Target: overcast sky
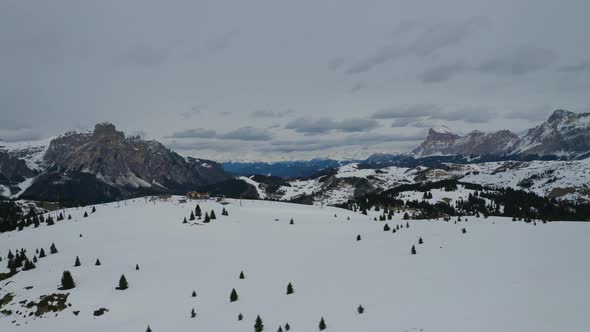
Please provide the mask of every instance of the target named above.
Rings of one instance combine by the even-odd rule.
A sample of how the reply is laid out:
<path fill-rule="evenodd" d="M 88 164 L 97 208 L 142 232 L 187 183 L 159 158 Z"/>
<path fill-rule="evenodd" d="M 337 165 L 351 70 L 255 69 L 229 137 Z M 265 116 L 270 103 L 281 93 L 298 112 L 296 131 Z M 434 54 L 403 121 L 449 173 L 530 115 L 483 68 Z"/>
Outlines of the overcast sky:
<path fill-rule="evenodd" d="M 107 121 L 126 131 L 161 141 L 182 154 L 219 160 L 286 160 L 320 157 L 346 158 L 365 157 L 374 152 L 405 152 L 420 143 L 429 127 L 443 124 L 460 133 L 476 130 L 510 129 L 518 133 L 546 119 L 557 107 L 586 113 L 590 106 L 590 45 L 588 41 L 590 0 L 459 0 L 375 1 L 319 0 L 109 1 L 50 1 L 0 0 L 0 138 L 13 141 L 43 138 L 68 131 L 92 128 L 95 123 Z"/>

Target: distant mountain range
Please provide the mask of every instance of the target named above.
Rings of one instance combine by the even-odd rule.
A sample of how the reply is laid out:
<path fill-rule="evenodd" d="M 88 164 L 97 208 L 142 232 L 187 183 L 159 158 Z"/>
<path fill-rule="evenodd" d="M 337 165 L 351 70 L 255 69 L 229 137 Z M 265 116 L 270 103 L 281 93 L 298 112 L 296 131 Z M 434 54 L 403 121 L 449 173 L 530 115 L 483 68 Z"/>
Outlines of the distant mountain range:
<path fill-rule="evenodd" d="M 231 174 L 248 176 L 253 174 L 270 175 L 289 179 L 294 178 L 311 176 L 325 169 L 339 167 L 356 161 L 350 160 L 340 161 L 329 159 L 314 159 L 307 161 L 285 161 L 269 163 L 267 162 L 228 162 L 222 163 L 224 170 Z"/>

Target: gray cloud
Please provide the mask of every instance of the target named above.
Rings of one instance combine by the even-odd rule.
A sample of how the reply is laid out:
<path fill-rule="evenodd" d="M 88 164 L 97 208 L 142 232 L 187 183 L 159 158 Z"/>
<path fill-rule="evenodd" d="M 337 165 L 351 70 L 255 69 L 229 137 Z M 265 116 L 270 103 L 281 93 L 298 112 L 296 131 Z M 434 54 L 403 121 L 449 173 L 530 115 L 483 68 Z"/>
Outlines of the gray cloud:
<path fill-rule="evenodd" d="M 461 61 L 459 61 L 454 63 L 439 65 L 428 69 L 419 75 L 419 79 L 424 83 L 439 83 L 450 79 L 457 74 L 464 72 L 470 69 L 468 65 Z"/>
<path fill-rule="evenodd" d="M 271 118 L 282 118 L 289 115 L 294 113 L 294 111 L 289 109 L 290 110 L 281 111 L 261 110 L 259 110 L 251 112 L 251 116 L 259 118 L 266 118 L 264 117 Z"/>
<path fill-rule="evenodd" d="M 358 82 L 354 84 L 349 91 L 349 93 L 355 93 L 359 91 L 368 87 L 366 83 L 362 82 Z"/>
<path fill-rule="evenodd" d="M 136 66 L 149 67 L 159 65 L 165 62 L 169 55 L 169 50 L 165 48 L 141 44 L 143 45 L 137 45 L 124 50 L 113 57 L 113 63 L 118 65 L 129 66 Z"/>
<path fill-rule="evenodd" d="M 450 110 L 441 106 L 430 104 L 419 104 L 415 105 L 398 106 L 378 111 L 371 116 L 376 119 L 395 119 L 391 126 L 398 127 L 407 126 L 417 122 L 428 123 L 423 120 L 431 120 L 431 122 L 436 120 L 453 121 L 463 121 L 469 123 L 483 123 L 488 121 L 492 118 L 492 114 L 488 109 L 480 107 L 466 107 Z M 418 127 L 422 127 L 422 125 L 414 125 Z"/>
<path fill-rule="evenodd" d="M 557 59 L 557 55 L 552 51 L 544 48 L 534 47 L 521 47 L 512 51 L 487 60 L 477 67 L 477 70 L 484 73 L 490 73 L 500 75 L 506 75 L 510 76 L 521 75 L 541 70 L 546 68 L 553 63 Z"/>
<path fill-rule="evenodd" d="M 0 129 L 0 141 L 8 142 L 31 141 L 40 140 L 41 136 L 39 132 L 33 129 L 29 128 L 20 128 L 16 129 Z"/>
<path fill-rule="evenodd" d="M 415 118 L 425 116 L 430 116 L 436 114 L 442 110 L 442 107 L 432 104 L 417 104 L 413 105 L 409 105 L 399 106 L 392 107 L 375 112 L 371 117 L 375 119 L 381 119 L 404 118 Z"/>
<path fill-rule="evenodd" d="M 378 126 L 378 122 L 372 119 L 366 119 L 362 118 L 354 119 L 347 119 L 338 121 L 328 118 L 321 118 L 316 120 L 312 118 L 301 118 L 288 122 L 285 128 L 294 130 L 297 132 L 307 134 L 307 135 L 327 133 L 331 131 L 356 132 L 371 130 Z"/>
<path fill-rule="evenodd" d="M 565 65 L 560 67 L 558 71 L 570 73 L 579 72 L 583 72 L 590 71 L 590 60 L 586 60 L 575 64 Z"/>
<path fill-rule="evenodd" d="M 213 130 L 200 128 L 183 130 L 166 137 L 169 138 L 185 139 L 188 138 L 203 138 L 210 139 L 231 140 L 256 141 L 264 141 L 272 139 L 272 136 L 270 132 L 266 130 L 247 126 L 235 129 L 226 133 L 218 133 Z"/>
<path fill-rule="evenodd" d="M 476 16 L 465 20 L 435 24 L 428 28 L 414 40 L 406 45 L 399 45 L 394 42 L 379 49 L 366 58 L 355 63 L 348 68 L 347 72 L 351 74 L 355 74 L 369 71 L 375 67 L 398 59 L 402 57 L 411 56 L 423 57 L 431 55 L 441 50 L 458 44 L 475 32 L 488 25 L 490 20 L 486 17 L 480 16 Z"/>

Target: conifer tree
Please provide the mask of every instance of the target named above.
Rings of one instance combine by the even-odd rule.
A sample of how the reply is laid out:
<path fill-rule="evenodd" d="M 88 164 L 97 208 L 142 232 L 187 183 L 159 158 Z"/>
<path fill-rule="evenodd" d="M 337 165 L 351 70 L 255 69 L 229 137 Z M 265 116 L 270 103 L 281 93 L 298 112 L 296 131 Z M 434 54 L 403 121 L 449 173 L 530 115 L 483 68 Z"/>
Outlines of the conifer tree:
<path fill-rule="evenodd" d="M 96 208 L 94 205 L 92 208 L 92 211 L 90 212 L 95 213 L 96 212 Z"/>
<path fill-rule="evenodd" d="M 386 231 L 390 231 L 390 228 L 388 224 L 386 223 L 384 226 L 383 230 Z"/>
<path fill-rule="evenodd" d="M 101 264 L 100 260 L 97 258 L 95 264 L 95 266 L 100 266 Z"/>
<path fill-rule="evenodd" d="M 362 240 L 361 239 L 360 233 L 359 236 L 358 234 L 356 240 L 358 241 Z"/>
<path fill-rule="evenodd" d="M 193 290 L 192 294 L 191 295 L 192 297 L 196 297 L 197 295 L 196 291 Z"/>
<path fill-rule="evenodd" d="M 414 244 L 411 249 L 411 254 L 414 255 L 416 254 L 416 250 Z"/>
<path fill-rule="evenodd" d="M 393 228 L 392 233 L 396 233 L 396 228 Z"/>
<path fill-rule="evenodd" d="M 195 209 L 195 214 L 197 217 L 201 217 L 202 214 L 201 209 L 198 203 Z"/>
<path fill-rule="evenodd" d="M 406 223 L 406 228 L 409 228 L 409 222 Z"/>
<path fill-rule="evenodd" d="M 50 254 L 56 254 L 58 251 L 54 243 L 53 242 L 50 248 Z"/>
<path fill-rule="evenodd" d="M 464 227 L 462 230 L 463 235 L 464 234 L 466 233 L 466 229 Z"/>
<path fill-rule="evenodd" d="M 212 210 L 210 215 L 210 219 L 213 220 L 217 219 L 216 218 L 216 216 L 214 210 Z"/>
<path fill-rule="evenodd" d="M 149 325 L 148 326 L 146 332 L 152 332 L 152 331 Z"/>
<path fill-rule="evenodd" d="M 188 222 L 187 220 L 186 217 L 184 217 L 183 222 L 183 224 L 189 223 Z"/>
<path fill-rule="evenodd" d="M 115 288 L 118 290 L 124 290 L 128 289 L 128 283 L 124 275 L 123 274 L 120 278 L 119 282 L 119 286 Z"/>
<path fill-rule="evenodd" d="M 54 225 L 54 221 L 52 217 L 50 215 L 47 219 L 47 225 L 49 226 Z"/>
<path fill-rule="evenodd" d="M 363 309 L 362 305 L 359 305 L 357 309 L 358 314 L 363 314 L 364 312 L 364 307 Z"/>
<path fill-rule="evenodd" d="M 62 290 L 66 290 L 75 288 L 75 283 L 71 274 L 69 271 L 64 271 L 62 275 L 61 281 L 61 285 L 62 285 L 60 289 Z"/>
<path fill-rule="evenodd" d="M 283 332 L 282 326 L 279 326 L 279 327 L 277 331 L 278 332 Z"/>
<path fill-rule="evenodd" d="M 289 323 L 286 323 L 285 326 L 285 331 L 289 331 L 290 329 L 290 327 Z"/>
<path fill-rule="evenodd" d="M 43 258 L 46 257 L 46 256 L 45 252 L 43 248 L 41 248 L 39 254 L 39 258 Z"/>
<path fill-rule="evenodd" d="M 135 269 L 136 271 L 140 269 L 138 264 L 137 263 Z"/>
<path fill-rule="evenodd" d="M 191 318 L 195 318 L 196 316 L 196 312 L 194 308 L 191 310 Z"/>
<path fill-rule="evenodd" d="M 14 257 L 14 255 L 10 249 L 9 252 L 7 256 L 8 261 L 9 260 L 12 260 Z"/>
<path fill-rule="evenodd" d="M 294 221 L 292 217 L 290 220 L 290 225 L 293 225 L 294 223 Z"/>
<path fill-rule="evenodd" d="M 245 276 L 243 271 L 241 271 L 239 277 L 239 279 L 245 279 Z"/>
<path fill-rule="evenodd" d="M 36 254 L 33 258 L 33 263 L 37 263 L 38 261 Z"/>
<path fill-rule="evenodd" d="M 230 302 L 236 302 L 238 299 L 238 295 L 235 289 L 236 288 L 232 289 L 230 296 Z"/>
<path fill-rule="evenodd" d="M 77 256 L 75 260 L 75 262 L 74 267 L 78 267 L 81 266 L 81 263 L 78 256 Z"/>
<path fill-rule="evenodd" d="M 410 219 L 410 217 L 408 213 L 406 211 L 403 216 L 403 219 L 406 220 Z"/>
<path fill-rule="evenodd" d="M 190 221 L 194 221 L 195 219 L 195 217 L 192 211 L 191 212 L 189 219 Z"/>
<path fill-rule="evenodd" d="M 238 321 L 239 321 L 243 320 L 243 316 L 242 313 L 239 313 L 238 317 Z"/>
<path fill-rule="evenodd" d="M 286 295 L 287 293 L 287 295 L 295 293 L 294 292 L 294 291 L 293 287 L 291 283 L 289 283 L 287 287 Z"/>
<path fill-rule="evenodd" d="M 418 244 L 423 244 L 423 239 L 420 237 L 418 241 Z"/>
<path fill-rule="evenodd" d="M 263 321 L 262 320 L 259 315 L 258 315 L 256 319 L 254 327 L 255 331 L 256 332 L 262 332 L 264 329 Z"/>
<path fill-rule="evenodd" d="M 72 218 L 71 214 L 68 214 L 68 220 L 71 220 Z"/>
<path fill-rule="evenodd" d="M 85 210 L 83 217 L 86 218 L 88 217 L 88 214 Z"/>
<path fill-rule="evenodd" d="M 205 214 L 204 221 L 202 222 L 207 223 L 211 222 L 210 221 L 210 218 L 207 212 Z"/>
<path fill-rule="evenodd" d="M 326 329 L 327 327 L 323 317 L 322 317 L 319 324 L 319 330 L 322 331 Z"/>

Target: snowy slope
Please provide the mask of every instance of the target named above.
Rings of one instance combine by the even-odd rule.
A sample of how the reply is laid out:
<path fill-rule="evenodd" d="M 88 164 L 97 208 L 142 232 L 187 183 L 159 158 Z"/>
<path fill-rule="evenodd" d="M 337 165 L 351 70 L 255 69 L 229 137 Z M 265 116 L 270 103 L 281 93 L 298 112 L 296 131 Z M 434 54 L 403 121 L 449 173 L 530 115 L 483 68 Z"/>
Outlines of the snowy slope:
<path fill-rule="evenodd" d="M 36 268 L 0 282 L 0 298 L 11 292 L 15 298 L 2 308 L 25 313 L 0 318 L 0 331 L 145 331 L 148 323 L 154 331 L 252 331 L 256 314 L 262 317 L 266 331 L 276 331 L 280 324 L 290 323 L 291 331 L 317 331 L 320 318 L 324 317 L 330 331 L 434 331 L 441 332 L 504 331 L 533 332 L 556 331 L 586 331 L 590 325 L 586 310 L 590 305 L 590 269 L 586 263 L 590 223 L 554 223 L 531 225 L 501 218 L 475 219 L 457 224 L 432 221 L 414 221 L 396 233 L 383 232 L 383 223 L 370 220 L 380 212 L 370 211 L 368 216 L 334 208 L 261 201 L 228 201 L 229 216 L 221 216 L 222 205 L 213 201 L 199 202 L 203 212 L 214 210 L 219 218 L 206 225 L 181 223 L 182 217 L 188 217 L 196 202 L 180 203 L 177 196 L 167 201 L 150 202 L 143 199 L 97 206 L 97 212 L 86 218 L 81 217 L 90 207 L 66 210 L 74 219 L 0 235 L 1 272 L 5 272 L 5 258 L 9 249 L 26 248 L 30 257 L 40 246 L 47 250 L 53 241 L 60 252 L 39 260 Z M 57 287 L 63 270 L 71 271 L 78 287 L 66 292 L 72 306 L 55 315 L 33 316 L 19 302 L 58 292 Z M 124 291 L 114 290 L 122 273 L 126 275 L 130 288 Z M 232 287 L 238 291 L 239 299 L 235 304 L 228 301 Z M 91 312 L 102 307 L 110 310 L 99 317 L 94 317 Z M 295 294 L 285 295 L 288 282 L 293 282 Z M 390 225 L 405 225 L 396 214 Z M 80 256 L 82 266 L 73 268 L 75 256 Z M 362 316 L 355 311 L 360 303 L 366 310 Z M 416 245 L 418 255 L 410 255 L 411 245 Z M 196 308 L 197 318 L 190 318 L 191 308 Z M 97 257 L 102 261 L 101 267 L 92 265 Z M 417 245 L 418 236 L 424 238 L 424 244 Z M 238 280 L 242 269 L 247 279 Z M 241 311 L 244 321 L 236 320 Z M 460 234 L 464 226 L 468 234 Z M 359 233 L 363 240 L 355 241 Z"/>

